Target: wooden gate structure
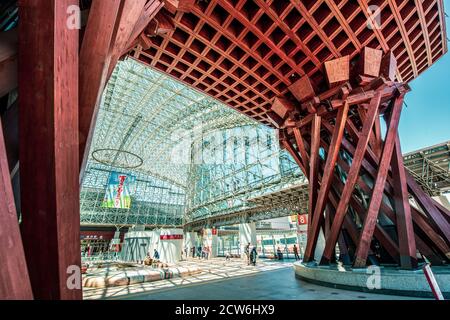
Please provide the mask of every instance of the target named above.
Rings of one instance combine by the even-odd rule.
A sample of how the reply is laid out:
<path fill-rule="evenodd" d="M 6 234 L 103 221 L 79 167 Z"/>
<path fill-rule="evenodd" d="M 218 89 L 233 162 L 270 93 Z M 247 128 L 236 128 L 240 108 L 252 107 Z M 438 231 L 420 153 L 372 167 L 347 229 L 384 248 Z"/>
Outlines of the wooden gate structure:
<path fill-rule="evenodd" d="M 73 267 L 80 266 L 79 187 L 102 92 L 118 60 L 127 56 L 158 69 L 203 92 L 214 97 L 247 116 L 279 130 L 281 143 L 291 154 L 310 180 L 309 231 L 305 260 L 312 260 L 319 233 L 324 231 L 326 243 L 320 263 L 332 262 L 337 242 L 343 260 L 357 267 L 363 267 L 370 263 L 394 262 L 404 268 L 414 268 L 417 263 L 416 249 L 435 264 L 448 263 L 450 239 L 449 212 L 426 195 L 404 169 L 397 130 L 404 97 L 409 88 L 407 83 L 429 67 L 447 52 L 443 0 L 317 0 L 47 0 L 9 0 L 2 3 L 18 7 L 19 28 L 0 33 L 0 97 L 17 88 L 19 99 L 13 103 L 1 101 L 9 116 L 0 135 L 0 164 L 2 184 L 0 204 L 0 297 L 15 299 L 82 299 L 81 280 L 73 276 Z M 20 229 L 18 222 L 10 177 L 20 170 Z M 387 122 L 386 135 L 381 132 L 380 116 Z M 410 195 L 419 205 L 418 209 L 409 205 Z"/>

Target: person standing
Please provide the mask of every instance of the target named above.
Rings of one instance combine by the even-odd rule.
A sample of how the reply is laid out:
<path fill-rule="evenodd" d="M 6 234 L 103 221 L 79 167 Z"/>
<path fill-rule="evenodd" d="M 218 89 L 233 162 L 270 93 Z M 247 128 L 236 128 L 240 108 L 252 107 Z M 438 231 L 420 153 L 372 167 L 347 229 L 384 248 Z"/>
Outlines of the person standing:
<path fill-rule="evenodd" d="M 154 249 L 153 259 L 155 260 L 159 260 L 160 256 L 159 258 L 159 251 L 158 253 L 157 249 Z"/>
<path fill-rule="evenodd" d="M 228 251 L 226 251 L 225 255 L 226 261 L 230 260 L 230 252 Z"/>
<path fill-rule="evenodd" d="M 250 243 L 248 243 L 248 244 L 245 248 L 245 253 L 247 261 L 247 265 L 250 265 Z"/>
<path fill-rule="evenodd" d="M 256 266 L 256 259 L 257 255 L 256 246 L 254 246 L 251 251 L 250 256 L 250 260 L 252 265 L 255 266 Z"/>
<path fill-rule="evenodd" d="M 277 249 L 277 254 L 278 260 L 283 260 L 283 255 L 281 250 L 279 246 Z"/>
<path fill-rule="evenodd" d="M 205 246 L 205 256 L 206 260 L 209 260 L 210 247 L 209 246 Z"/>
<path fill-rule="evenodd" d="M 294 255 L 296 260 L 300 260 L 299 254 L 298 253 L 298 249 L 296 245 L 294 243 L 293 249 Z"/>

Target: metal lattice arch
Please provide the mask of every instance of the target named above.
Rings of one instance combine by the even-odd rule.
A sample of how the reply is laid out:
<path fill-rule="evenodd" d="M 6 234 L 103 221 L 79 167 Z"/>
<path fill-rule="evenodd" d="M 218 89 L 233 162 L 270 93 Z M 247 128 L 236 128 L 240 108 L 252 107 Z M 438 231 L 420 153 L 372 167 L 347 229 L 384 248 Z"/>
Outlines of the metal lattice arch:
<path fill-rule="evenodd" d="M 199 221 L 203 226 L 209 218 L 237 217 L 227 221 L 239 222 L 244 216 L 248 221 L 288 215 L 306 203 L 293 207 L 257 206 L 251 199 L 284 189 L 306 184 L 306 179 L 290 155 L 280 148 L 276 131 L 226 106 L 221 102 L 185 85 L 180 82 L 129 57 L 118 64 L 113 73 L 102 98 L 87 166 L 83 176 L 83 183 L 80 197 L 81 205 L 81 220 L 83 225 L 102 225 L 129 226 L 138 224 L 157 227 L 168 226 L 179 226 Z M 102 204 L 109 176 L 112 171 L 128 174 L 136 177 L 130 209 L 104 208 Z M 251 217 L 241 215 L 247 212 L 253 213 Z"/>

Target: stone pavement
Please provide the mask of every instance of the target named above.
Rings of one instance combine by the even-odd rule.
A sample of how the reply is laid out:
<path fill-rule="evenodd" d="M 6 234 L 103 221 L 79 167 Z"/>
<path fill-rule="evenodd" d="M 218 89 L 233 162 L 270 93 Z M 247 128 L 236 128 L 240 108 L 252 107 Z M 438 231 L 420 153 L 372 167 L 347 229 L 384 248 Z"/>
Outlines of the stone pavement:
<path fill-rule="evenodd" d="M 410 299 L 414 298 L 387 295 L 373 294 L 328 288 L 308 283 L 295 278 L 291 259 L 284 262 L 259 260 L 256 266 L 247 266 L 241 259 L 234 259 L 227 261 L 223 258 L 216 258 L 207 261 L 190 259 L 179 263 L 179 266 L 198 266 L 204 271 L 200 274 L 183 277 L 119 287 L 101 288 L 102 289 L 88 288 L 83 289 L 84 299 L 142 299 L 157 300 L 161 299 L 176 300 L 195 300 L 199 299 L 212 300 L 280 300 L 302 299 L 311 300 L 338 300 L 342 299 L 359 300 L 371 299 L 379 300 Z"/>

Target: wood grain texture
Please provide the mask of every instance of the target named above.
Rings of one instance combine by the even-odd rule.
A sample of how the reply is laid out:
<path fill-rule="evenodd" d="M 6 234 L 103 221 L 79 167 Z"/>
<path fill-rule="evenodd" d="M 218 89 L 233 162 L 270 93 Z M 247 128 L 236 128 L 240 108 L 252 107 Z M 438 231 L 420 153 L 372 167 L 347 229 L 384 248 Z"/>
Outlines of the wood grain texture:
<path fill-rule="evenodd" d="M 79 31 L 67 28 L 67 8 L 72 5 L 79 5 L 77 0 L 22 0 L 18 2 L 21 15 L 19 27 L 19 79 L 21 204 L 23 221 L 21 227 L 23 241 L 33 293 L 36 299 L 82 299 L 81 281 L 73 283 L 79 288 L 71 289 L 67 286 L 69 266 L 81 266 L 80 246 L 79 171 L 78 142 L 78 77 Z"/>

